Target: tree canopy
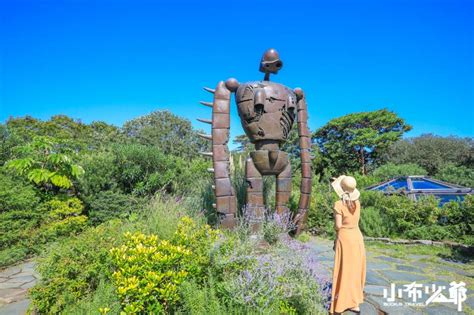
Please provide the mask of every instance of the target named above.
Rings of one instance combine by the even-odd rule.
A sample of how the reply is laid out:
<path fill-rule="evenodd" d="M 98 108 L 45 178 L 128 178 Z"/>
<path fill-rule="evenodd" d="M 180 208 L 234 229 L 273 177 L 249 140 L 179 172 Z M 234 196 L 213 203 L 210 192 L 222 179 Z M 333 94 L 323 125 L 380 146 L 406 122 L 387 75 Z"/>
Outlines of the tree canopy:
<path fill-rule="evenodd" d="M 137 143 L 154 146 L 160 149 L 164 153 L 184 157 L 189 157 L 196 156 L 199 151 L 204 151 L 210 147 L 209 141 L 201 139 L 193 128 L 189 120 L 179 117 L 168 111 L 156 111 L 146 115 L 136 118 L 125 123 L 123 127 L 123 131 L 128 138 Z"/>
<path fill-rule="evenodd" d="M 312 136 L 313 139 L 319 147 L 322 161 L 325 167 L 329 167 L 334 169 L 338 172 L 354 172 L 358 170 L 363 174 L 367 174 L 368 168 L 377 165 L 377 158 L 382 156 L 392 144 L 400 139 L 404 132 L 408 131 L 412 128 L 405 121 L 394 113 L 385 109 L 375 111 L 355 113 L 334 119 L 316 131 Z"/>
<path fill-rule="evenodd" d="M 470 168 L 474 168 L 474 140 L 471 138 L 461 138 L 452 136 L 448 137 L 443 137 L 430 134 L 425 134 L 418 137 L 408 138 L 395 143 L 386 152 L 386 159 L 396 164 L 415 163 L 427 170 L 429 175 L 434 175 L 448 164 Z"/>

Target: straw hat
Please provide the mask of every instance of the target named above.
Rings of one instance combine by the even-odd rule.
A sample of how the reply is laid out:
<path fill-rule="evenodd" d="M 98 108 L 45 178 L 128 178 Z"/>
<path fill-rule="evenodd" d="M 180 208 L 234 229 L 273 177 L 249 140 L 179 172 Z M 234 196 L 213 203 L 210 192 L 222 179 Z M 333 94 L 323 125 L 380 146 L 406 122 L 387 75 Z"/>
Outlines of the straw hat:
<path fill-rule="evenodd" d="M 331 184 L 337 195 L 345 200 L 349 200 L 354 201 L 359 199 L 360 193 L 356 187 L 357 183 L 354 177 L 350 176 L 342 175 L 337 178 L 335 178 Z"/>

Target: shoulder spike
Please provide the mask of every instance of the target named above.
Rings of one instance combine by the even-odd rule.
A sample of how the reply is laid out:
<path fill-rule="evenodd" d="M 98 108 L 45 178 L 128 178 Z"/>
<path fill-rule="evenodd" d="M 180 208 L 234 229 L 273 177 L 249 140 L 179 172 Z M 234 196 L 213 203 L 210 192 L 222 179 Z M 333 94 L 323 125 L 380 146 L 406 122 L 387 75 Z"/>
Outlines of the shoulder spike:
<path fill-rule="evenodd" d="M 204 91 L 205 89 L 206 91 L 214 94 L 215 92 L 215 90 L 207 87 L 204 87 Z"/>
<path fill-rule="evenodd" d="M 211 102 L 200 101 L 200 104 L 207 106 L 212 108 L 213 107 L 213 103 Z"/>
<path fill-rule="evenodd" d="M 212 140 L 212 136 L 211 135 L 198 133 L 199 136 L 203 138 L 208 140 Z"/>
<path fill-rule="evenodd" d="M 198 121 L 203 123 L 212 124 L 212 120 L 205 119 L 199 118 L 197 118 Z"/>

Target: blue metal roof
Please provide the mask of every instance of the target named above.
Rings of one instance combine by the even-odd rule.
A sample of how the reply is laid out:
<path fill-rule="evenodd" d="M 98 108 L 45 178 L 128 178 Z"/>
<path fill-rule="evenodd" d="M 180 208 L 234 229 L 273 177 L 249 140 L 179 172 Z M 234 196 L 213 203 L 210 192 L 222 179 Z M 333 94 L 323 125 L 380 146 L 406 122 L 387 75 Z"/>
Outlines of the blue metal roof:
<path fill-rule="evenodd" d="M 397 194 L 406 195 L 415 201 L 418 196 L 427 195 L 433 195 L 440 199 L 440 205 L 441 205 L 452 200 L 456 200 L 463 201 L 465 194 L 473 194 L 473 190 L 474 189 L 440 181 L 426 176 L 405 176 L 401 177 L 397 177 L 387 181 L 368 187 L 367 190 L 380 191 L 386 194 Z"/>

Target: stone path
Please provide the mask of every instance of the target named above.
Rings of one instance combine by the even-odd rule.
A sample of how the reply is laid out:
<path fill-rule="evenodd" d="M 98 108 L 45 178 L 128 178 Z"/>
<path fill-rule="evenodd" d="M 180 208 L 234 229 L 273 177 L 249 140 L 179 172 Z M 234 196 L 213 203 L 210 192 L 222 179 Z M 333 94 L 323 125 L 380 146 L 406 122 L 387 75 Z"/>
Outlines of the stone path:
<path fill-rule="evenodd" d="M 435 256 L 419 255 L 408 255 L 402 259 L 393 257 L 389 254 L 372 249 L 366 242 L 367 267 L 365 292 L 366 302 L 361 305 L 361 314 L 368 315 L 381 314 L 380 310 L 391 315 L 427 314 L 431 315 L 458 314 L 474 314 L 474 265 L 457 262 L 451 262 Z M 395 284 L 396 290 L 405 288 L 404 286 L 414 281 L 423 285 L 422 290 L 425 290 L 425 285 L 429 285 L 431 291 L 432 284 L 447 286 L 442 292 L 449 299 L 449 282 L 454 281 L 458 282 L 465 281 L 468 299 L 462 303 L 463 312 L 457 312 L 457 306 L 452 303 L 433 302 L 425 306 L 424 302 L 433 294 L 430 290 L 428 294 L 422 293 L 414 304 L 412 298 L 408 299 L 407 292 L 402 292 L 402 299 L 397 298 L 394 303 L 388 303 L 383 296 L 385 288 L 390 295 L 391 282 Z M 333 241 L 320 238 L 315 238 L 306 244 L 315 252 L 328 274 L 332 274 L 334 254 L 332 249 Z M 354 314 L 349 311 L 343 314 Z"/>
<path fill-rule="evenodd" d="M 0 271 L 0 315 L 16 315 L 25 314 L 30 302 L 27 297 L 27 293 L 28 289 L 34 286 L 38 278 L 38 274 L 34 271 L 35 265 L 35 261 L 27 261 Z"/>

